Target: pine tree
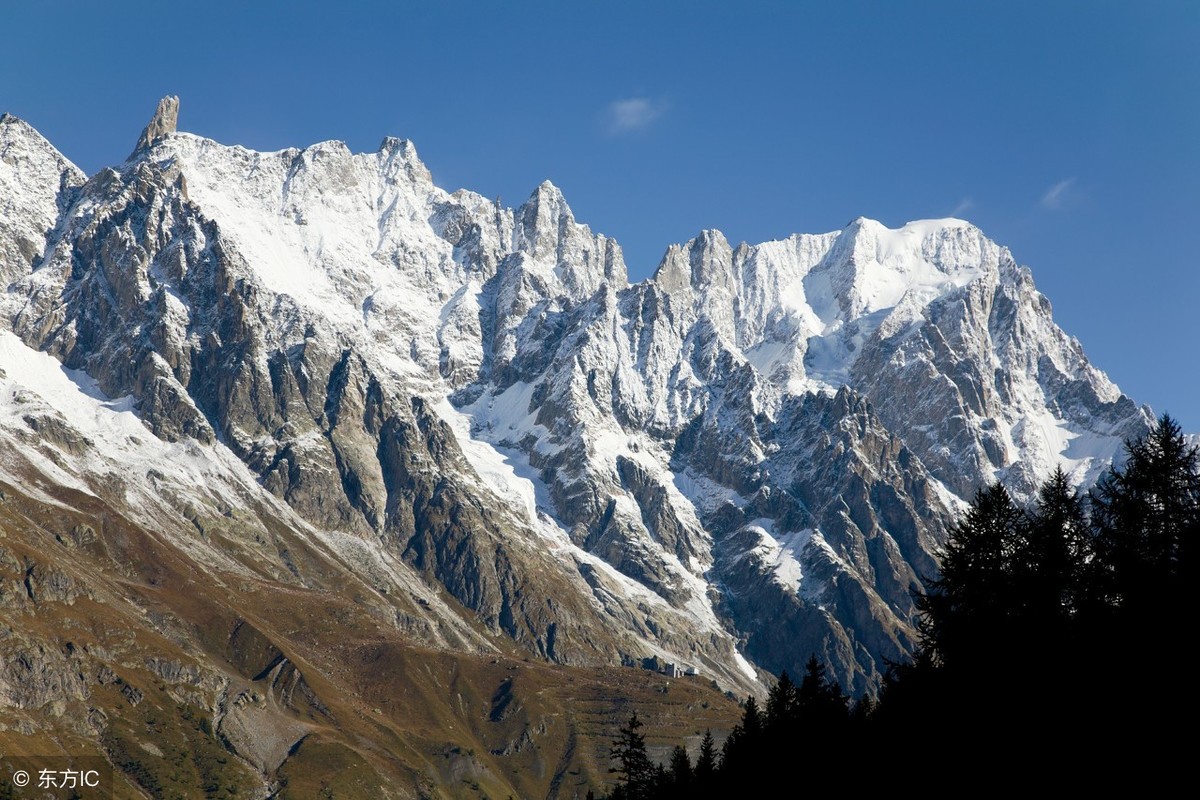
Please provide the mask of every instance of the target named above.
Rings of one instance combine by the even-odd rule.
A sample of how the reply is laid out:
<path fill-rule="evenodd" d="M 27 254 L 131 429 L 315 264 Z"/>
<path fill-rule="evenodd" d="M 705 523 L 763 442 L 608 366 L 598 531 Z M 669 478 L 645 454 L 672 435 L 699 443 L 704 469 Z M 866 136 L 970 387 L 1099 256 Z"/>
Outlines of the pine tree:
<path fill-rule="evenodd" d="M 702 741 L 694 771 L 694 775 L 696 783 L 707 787 L 715 776 L 717 769 L 715 741 L 709 728 Z"/>
<path fill-rule="evenodd" d="M 762 717 L 756 699 L 751 695 L 747 699 L 741 724 L 743 735 L 746 740 L 757 741 L 762 732 Z"/>
<path fill-rule="evenodd" d="M 892 737 L 916 731 L 922 746 L 961 768 L 994 767 L 997 750 L 983 746 L 1000 730 L 1019 730 L 1030 756 L 1023 764 L 1029 771 L 1064 769 L 1063 742 L 1072 742 L 1117 764 L 1128 763 L 1130 745 L 1152 754 L 1154 769 L 1186 764 L 1186 755 L 1169 758 L 1179 719 L 1192 719 L 1195 705 L 1191 691 L 1168 703 L 1148 701 L 1144 682 L 1121 675 L 1121 656 L 1126 653 L 1161 687 L 1188 687 L 1192 681 L 1190 638 L 1195 572 L 1195 550 L 1200 542 L 1200 456 L 1175 422 L 1165 415 L 1147 437 L 1127 444 L 1124 464 L 1110 468 L 1083 503 L 1060 470 L 1045 481 L 1030 512 L 1021 512 L 998 484 L 978 493 L 966 516 L 951 528 L 939 575 L 919 599 L 921 641 L 912 663 L 890 666 L 873 713 L 855 711 L 854 717 L 869 716 L 870 727 Z M 801 683 L 801 704 L 812 694 Z M 1129 743 L 1125 731 L 1137 731 L 1136 743 Z"/>
<path fill-rule="evenodd" d="M 609 770 L 618 776 L 618 785 L 613 795 L 635 800 L 652 797 L 655 770 L 646 753 L 644 736 L 637 731 L 644 726 L 635 712 L 626 725 L 620 729 L 610 751 L 610 757 L 617 764 Z"/>
<path fill-rule="evenodd" d="M 768 732 L 773 736 L 780 735 L 789 730 L 794 726 L 796 714 L 797 689 L 786 670 L 781 673 L 778 681 L 768 694 L 765 725 Z"/>
<path fill-rule="evenodd" d="M 693 769 L 686 750 L 681 746 L 677 745 L 672 752 L 669 771 L 670 781 L 677 795 L 682 796 L 690 787 L 693 780 Z"/>
<path fill-rule="evenodd" d="M 1162 601 L 1166 592 L 1178 589 L 1180 578 L 1194 568 L 1184 563 L 1196 547 L 1197 533 L 1200 528 L 1200 457 L 1195 446 L 1189 445 L 1178 424 L 1166 414 L 1145 438 L 1126 445 L 1125 466 L 1109 470 L 1090 495 L 1095 532 L 1095 566 L 1103 602 L 1112 607 L 1150 607 Z"/>
<path fill-rule="evenodd" d="M 1050 635 L 1061 632 L 1065 623 L 1083 603 L 1084 573 L 1090 551 L 1090 532 L 1081 500 L 1071 487 L 1064 472 L 1059 467 L 1040 488 L 1034 510 L 1030 516 L 1014 567 L 1018 596 L 1023 604 L 1022 623 Z"/>
<path fill-rule="evenodd" d="M 741 727 L 739 722 L 729 734 L 722 745 L 719 771 L 723 780 L 739 769 L 739 756 L 741 736 Z"/>
<path fill-rule="evenodd" d="M 1084 619 L 1084 645 L 1092 652 L 1124 650 L 1155 669 L 1156 679 L 1164 686 L 1187 686 L 1191 681 L 1187 631 L 1193 625 L 1191 612 L 1195 587 L 1195 549 L 1200 539 L 1200 455 L 1174 420 L 1165 414 L 1146 438 L 1127 444 L 1125 464 L 1110 469 L 1091 493 L 1094 556 L 1089 566 L 1093 600 Z M 1134 692 L 1111 697 L 1111 713 L 1124 716 L 1148 733 L 1161 729 L 1150 722 L 1160 712 Z M 1179 718 L 1190 718 L 1196 702 L 1190 699 L 1172 705 Z M 1092 693 L 1107 690 L 1098 676 L 1088 690 Z"/>
<path fill-rule="evenodd" d="M 877 702 L 870 694 L 864 694 L 854 703 L 850 710 L 849 715 L 851 723 L 857 726 L 861 726 L 867 724 L 872 718 L 877 707 Z"/>
<path fill-rule="evenodd" d="M 849 698 L 843 693 L 838 684 L 828 677 L 826 667 L 813 654 L 806 664 L 806 671 L 798 689 L 796 702 L 797 712 L 806 725 L 822 727 L 841 722 L 847 718 Z"/>
<path fill-rule="evenodd" d="M 979 491 L 965 517 L 952 526 L 941 564 L 941 576 L 930 582 L 931 590 L 917 598 L 922 636 L 921 647 L 936 664 L 959 658 L 975 662 L 987 657 L 991 651 L 1004 651 L 1019 600 L 1013 586 L 1014 559 L 1024 536 L 1023 516 L 1004 487 L 998 483 Z"/>
<path fill-rule="evenodd" d="M 654 765 L 652 772 L 650 781 L 644 796 L 648 798 L 668 798 L 673 796 L 672 776 L 660 762 L 659 764 Z"/>
<path fill-rule="evenodd" d="M 749 695 L 745 705 L 741 722 L 736 726 L 724 743 L 720 768 L 723 780 L 727 780 L 752 772 L 760 758 L 764 741 L 763 730 L 763 721 L 756 699 Z"/>

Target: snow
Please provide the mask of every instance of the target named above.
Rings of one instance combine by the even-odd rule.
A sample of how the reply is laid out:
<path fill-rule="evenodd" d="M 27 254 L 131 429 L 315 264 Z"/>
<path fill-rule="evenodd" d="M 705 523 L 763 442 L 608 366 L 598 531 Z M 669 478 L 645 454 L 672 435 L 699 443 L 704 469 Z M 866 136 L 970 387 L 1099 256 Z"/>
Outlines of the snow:
<path fill-rule="evenodd" d="M 0 369 L 5 374 L 0 383 L 4 390 L 0 397 L 0 411 L 7 422 L 32 409 L 48 411 L 64 418 L 83 435 L 123 446 L 128 441 L 155 440 L 132 411 L 132 401 L 130 397 L 107 399 L 96 387 L 96 382 L 84 373 L 67 369 L 51 356 L 28 347 L 10 331 L 0 331 Z"/>
<path fill-rule="evenodd" d="M 421 169 L 387 170 L 388 159 L 377 154 L 351 155 L 340 142 L 265 154 L 222 146 L 185 134 L 174 134 L 156 146 L 159 155 L 172 157 L 186 176 L 191 199 L 220 226 L 224 241 L 238 252 L 259 287 L 284 301 L 276 304 L 285 317 L 322 319 L 341 337 L 360 342 L 359 353 L 394 376 L 400 386 L 432 396 L 438 415 L 448 423 L 476 477 L 540 544 L 564 563 L 585 564 L 605 575 L 606 591 L 595 594 L 600 606 L 644 603 L 661 616 L 678 617 L 682 627 L 726 637 L 708 598 L 702 563 L 682 564 L 672 555 L 664 556 L 667 567 L 689 598 L 679 608 L 575 544 L 557 517 L 549 488 L 530 464 L 528 447 L 547 457 L 562 447 L 536 419 L 535 384 L 519 381 L 502 391 L 485 391 L 471 407 L 454 408 L 439 373 L 442 358 L 461 368 L 478 368 L 484 353 L 473 332 L 485 301 L 483 282 L 437 230 L 448 221 L 444 207 L 450 196 L 430 184 Z M 625 281 L 624 265 L 607 240 L 576 224 L 557 189 L 546 183 L 535 192 L 536 233 L 529 238 L 521 228 L 512 245 L 523 249 L 512 267 L 535 278 L 511 283 L 506 298 L 520 309 L 539 301 L 531 286 L 586 298 L 605 280 Z M 701 526 L 690 501 L 673 486 L 657 444 L 632 440 L 607 426 L 589 438 L 593 453 L 611 469 L 616 452 L 635 459 L 663 480 L 678 515 L 699 531 Z M 453 197 L 476 213 L 505 221 L 505 213 L 477 197 L 460 193 Z M 577 269 L 579 263 L 596 265 L 593 271 Z"/>
<path fill-rule="evenodd" d="M 814 529 L 808 528 L 798 531 L 778 532 L 775 520 L 768 518 L 758 518 L 744 525 L 744 529 L 757 535 L 758 544 L 745 553 L 743 557 L 754 557 L 771 573 L 774 580 L 791 592 L 809 597 L 818 595 L 822 586 L 809 586 L 804 580 L 802 564 L 803 552 L 814 538 Z"/>
<path fill-rule="evenodd" d="M 807 310 L 794 298 L 789 302 L 798 309 L 809 336 L 804 364 L 810 376 L 836 387 L 846 383 L 862 346 L 899 308 L 908 317 L 934 300 L 981 277 L 992 265 L 990 245 L 974 227 L 955 219 L 916 221 L 894 230 L 868 219 L 857 220 L 835 241 L 825 259 L 805 275 L 802 285 L 792 293 L 809 299 Z M 955 249 L 953 258 L 945 258 L 943 242 L 948 233 L 968 238 L 967 244 Z"/>
<path fill-rule="evenodd" d="M 0 120 L 0 280 L 5 285 L 31 267 L 43 254 L 46 234 L 55 227 L 59 214 L 59 204 L 63 188 L 72 189 L 84 183 L 86 176 L 26 122 L 5 114 Z"/>
<path fill-rule="evenodd" d="M 451 405 L 448 399 L 444 399 L 434 408 L 440 417 L 449 424 L 464 455 L 477 474 L 499 499 L 511 509 L 519 510 L 533 529 L 561 545 L 566 535 L 553 521 L 553 506 L 546 487 L 529 463 L 527 456 L 515 449 L 498 447 L 471 435 L 472 417 Z"/>
<path fill-rule="evenodd" d="M 222 448 L 209 448 L 192 441 L 167 443 L 154 436 L 134 413 L 131 398 L 106 398 L 87 374 L 67 369 L 51 356 L 31 349 L 8 330 L 0 333 L 0 432 L 7 440 L 21 442 L 28 440 L 29 419 L 48 420 L 73 439 L 84 444 L 82 452 L 64 451 L 49 438 L 39 437 L 36 447 L 9 447 L 1 466 L 5 479 L 14 485 L 27 486 L 29 468 L 42 475 L 50 485 L 67 487 L 89 494 L 101 495 L 112 483 L 124 484 L 129 508 L 151 530 L 160 528 L 164 520 L 178 526 L 182 514 L 165 499 L 164 485 L 184 496 L 202 495 L 214 507 L 241 507 L 246 494 L 261 491 L 242 463 Z"/>
<path fill-rule="evenodd" d="M 535 386 L 517 383 L 498 395 L 488 395 L 461 410 L 444 401 L 436 407 L 440 416 L 449 423 L 463 452 L 480 479 L 509 509 L 519 511 L 529 528 L 538 533 L 549 549 L 605 575 L 608 589 L 592 593 L 602 607 L 630 602 L 654 608 L 657 614 L 680 619 L 689 631 L 705 631 L 721 640 L 728 637 L 714 610 L 702 564 L 684 564 L 672 553 L 660 552 L 662 561 L 687 598 L 681 607 L 670 604 L 661 596 L 615 569 L 611 565 L 575 544 L 556 515 L 548 487 L 522 451 L 498 443 L 547 434 L 528 411 Z M 594 455 L 612 470 L 618 455 L 637 461 L 665 487 L 680 519 L 702 531 L 697 514 L 689 499 L 670 482 L 671 475 L 655 452 L 660 448 L 647 437 L 635 434 L 620 434 L 611 429 L 593 440 Z M 696 656 L 650 641 L 646 642 L 654 654 L 679 662 L 693 660 Z M 619 512 L 638 518 L 641 512 L 629 497 L 616 496 Z M 757 687 L 757 672 L 737 653 L 735 663 L 740 672 Z"/>
<path fill-rule="evenodd" d="M 219 514 L 221 509 L 234 509 L 240 526 L 256 529 L 256 519 L 243 511 L 262 506 L 274 518 L 325 547 L 367 579 L 378 578 L 420 599 L 439 623 L 479 649 L 495 649 L 407 567 L 379 545 L 343 533 L 315 529 L 262 489 L 248 468 L 221 444 L 206 446 L 190 440 L 168 444 L 154 436 L 139 419 L 131 397 L 107 398 L 87 374 L 66 368 L 50 355 L 31 349 L 10 331 L 0 331 L 0 440 L 4 443 L 0 477 L 40 502 L 64 508 L 69 507 L 50 493 L 65 488 L 100 497 L 116 483 L 125 487 L 125 511 L 151 531 L 177 534 L 195 530 L 185 514 L 205 513 Z M 172 542 L 203 563 L 229 574 L 251 576 L 250 571 L 223 551 L 198 538 L 173 535 Z M 27 418 L 55 419 L 88 445 L 80 452 L 65 452 L 44 436 L 31 448 Z"/>
<path fill-rule="evenodd" d="M 392 141 L 392 150 L 354 155 L 340 142 L 324 142 L 305 149 L 262 153 L 222 145 L 190 134 L 176 133 L 156 145 L 156 156 L 172 159 L 186 177 L 189 195 L 222 230 L 224 243 L 236 250 L 262 288 L 289 301 L 302 312 L 319 317 L 340 333 L 374 342 L 390 353 L 422 353 L 421 364 L 428 371 L 436 370 L 438 348 L 436 323 L 441 308 L 463 277 L 455 265 L 452 246 L 430 227 L 435 206 L 450 196 L 428 183 L 410 145 Z"/>

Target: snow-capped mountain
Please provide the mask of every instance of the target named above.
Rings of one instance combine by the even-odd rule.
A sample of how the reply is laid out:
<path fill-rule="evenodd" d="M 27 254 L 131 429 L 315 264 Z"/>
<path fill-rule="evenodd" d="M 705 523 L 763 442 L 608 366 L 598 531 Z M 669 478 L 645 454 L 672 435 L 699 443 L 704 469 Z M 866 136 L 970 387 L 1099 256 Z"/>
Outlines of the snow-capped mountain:
<path fill-rule="evenodd" d="M 379 589 L 375 604 L 440 646 L 485 651 L 511 646 L 563 664 L 621 664 L 655 656 L 693 666 L 739 692 L 759 686 L 760 671 L 796 670 L 815 652 L 848 687 L 866 690 L 914 644 L 912 591 L 933 571 L 948 522 L 979 485 L 999 478 L 1024 496 L 1058 464 L 1085 485 L 1152 419 L 1086 360 L 1080 344 L 1059 329 L 1028 271 L 975 227 L 958 219 L 916 221 L 896 230 L 859 218 L 840 231 L 734 247 L 716 230 L 668 249 L 653 278 L 630 285 L 619 245 L 577 221 L 559 190 L 546 181 L 517 209 L 435 186 L 410 141 L 387 138 L 375 153 L 353 154 L 340 141 L 264 154 L 175 131 L 178 102 L 168 98 L 125 163 L 87 178 L 22 120 L 0 118 L 0 268 L 3 272 L 4 465 L 9 480 L 69 486 L 140 514 L 203 563 L 260 561 L 259 570 L 308 581 L 266 534 L 280 523 Z M 234 518 L 217 536 L 197 520 Z"/>

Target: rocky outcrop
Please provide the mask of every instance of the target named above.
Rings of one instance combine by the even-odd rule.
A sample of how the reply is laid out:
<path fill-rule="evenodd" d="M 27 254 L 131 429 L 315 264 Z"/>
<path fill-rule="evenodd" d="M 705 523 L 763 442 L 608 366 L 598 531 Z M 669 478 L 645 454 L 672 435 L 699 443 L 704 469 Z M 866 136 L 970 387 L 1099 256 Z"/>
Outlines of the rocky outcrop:
<path fill-rule="evenodd" d="M 85 182 L 85 176 L 27 123 L 8 113 L 0 117 L 0 283 L 4 286 L 26 275 L 42 263 L 47 239 L 60 217 L 73 201 L 76 191 Z"/>
<path fill-rule="evenodd" d="M 161 138 L 176 131 L 177 127 L 179 108 L 179 98 L 175 96 L 168 96 L 161 99 L 152 118 L 140 135 L 133 154 L 134 156 L 150 147 Z"/>

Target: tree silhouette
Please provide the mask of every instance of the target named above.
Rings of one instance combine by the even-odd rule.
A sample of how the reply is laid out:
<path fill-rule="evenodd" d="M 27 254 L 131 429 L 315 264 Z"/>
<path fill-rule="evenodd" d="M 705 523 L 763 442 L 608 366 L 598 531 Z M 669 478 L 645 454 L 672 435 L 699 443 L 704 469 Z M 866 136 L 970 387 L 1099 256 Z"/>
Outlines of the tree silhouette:
<path fill-rule="evenodd" d="M 610 757 L 616 763 L 609 771 L 618 775 L 618 784 L 611 796 L 615 800 L 622 797 L 626 800 L 642 800 L 653 796 L 655 770 L 646 753 L 644 735 L 638 732 L 644 725 L 634 713 L 625 726 L 620 729 L 610 751 Z"/>
<path fill-rule="evenodd" d="M 769 692 L 766 707 L 766 716 L 765 727 L 769 734 L 774 737 L 785 733 L 795 726 L 797 711 L 797 689 L 786 670 L 781 673 L 778 681 Z"/>
<path fill-rule="evenodd" d="M 724 778 L 730 775 L 743 774 L 753 770 L 762 759 L 763 735 L 763 720 L 755 698 L 751 695 L 746 701 L 741 722 L 735 727 L 723 745 L 720 772 Z"/>
<path fill-rule="evenodd" d="M 921 616 L 921 648 L 935 663 L 942 664 L 958 659 L 978 664 L 991 658 L 995 650 L 1002 649 L 1007 638 L 1017 602 L 1012 586 L 1013 563 L 1024 536 L 1024 516 L 1003 485 L 998 483 L 979 491 L 964 518 L 952 526 L 942 559 L 940 576 L 930 582 L 930 591 L 916 598 Z"/>
<path fill-rule="evenodd" d="M 761 736 L 763 723 L 756 699 L 752 696 L 748 696 L 745 706 L 741 726 L 742 735 L 745 739 L 753 742 L 757 742 Z"/>
<path fill-rule="evenodd" d="M 813 654 L 806 664 L 805 673 L 796 692 L 796 716 L 807 729 L 818 733 L 823 737 L 836 737 L 840 735 L 848 718 L 849 697 L 842 692 L 839 685 L 829 677 L 825 666 Z M 827 751 L 827 738 L 822 738 L 818 745 L 822 751 Z"/>
<path fill-rule="evenodd" d="M 1147 437 L 1127 445 L 1125 466 L 1112 469 L 1100 480 L 1091 495 L 1092 515 L 1095 527 L 1095 580 L 1104 604 L 1136 611 L 1155 605 L 1177 589 L 1181 578 L 1195 569 L 1184 561 L 1192 559 L 1200 520 L 1200 457 L 1195 446 L 1189 444 L 1175 421 L 1165 414 Z"/>
<path fill-rule="evenodd" d="M 693 780 L 693 769 L 686 751 L 681 745 L 677 745 L 672 752 L 669 771 L 670 782 L 677 796 L 683 797 L 691 787 Z"/>
<path fill-rule="evenodd" d="M 706 730 L 694 770 L 694 779 L 697 784 L 703 786 L 709 786 L 716 773 L 717 768 L 716 751 L 714 739 L 710 730 Z"/>
<path fill-rule="evenodd" d="M 1023 607 L 1020 615 L 1023 622 L 1041 627 L 1049 626 L 1051 634 L 1061 631 L 1067 620 L 1073 616 L 1084 602 L 1084 569 L 1090 555 L 1091 538 L 1082 502 L 1059 467 L 1039 490 L 1035 506 L 1025 529 L 1025 536 L 1014 564 L 1015 590 Z"/>
<path fill-rule="evenodd" d="M 716 765 L 712 733 L 704 737 L 688 797 L 759 796 L 775 789 L 780 765 L 802 753 L 806 763 L 827 772 L 853 777 L 855 791 L 895 790 L 897 777 L 927 764 L 935 777 L 950 763 L 957 772 L 1002 780 L 1068 778 L 1078 790 L 1088 770 L 1081 770 L 1080 752 L 1105 775 L 1136 777 L 1139 787 L 1158 776 L 1184 776 L 1192 760 L 1189 738 L 1176 734 L 1195 714 L 1192 641 L 1197 546 L 1200 541 L 1200 453 L 1168 415 L 1145 438 L 1127 443 L 1124 464 L 1110 468 L 1084 501 L 1061 469 L 1048 476 L 1028 508 L 1020 508 L 999 483 L 980 490 L 960 520 L 951 526 L 938 575 L 926 583 L 930 591 L 917 597 L 920 640 L 912 660 L 888 665 L 878 698 L 862 697 L 853 705 L 823 664 L 812 656 L 798 685 L 784 672 L 769 692 L 763 712 L 751 696 Z M 677 797 L 687 757 L 678 747 L 659 797 Z M 868 758 L 872 770 L 857 769 Z"/>

